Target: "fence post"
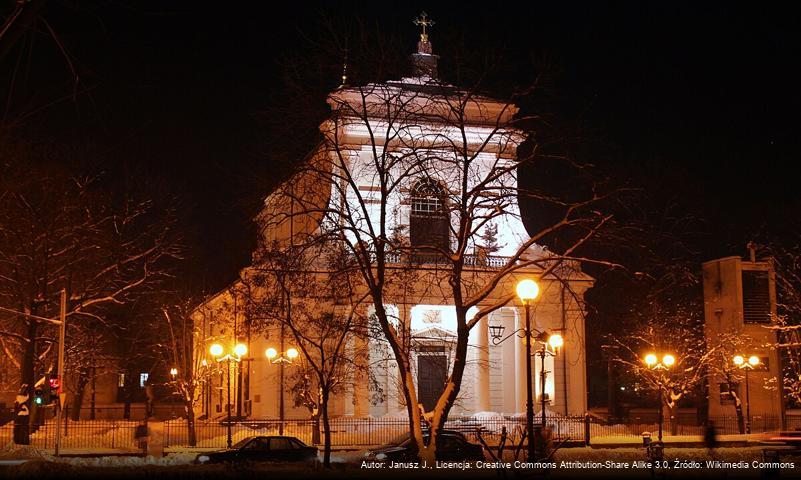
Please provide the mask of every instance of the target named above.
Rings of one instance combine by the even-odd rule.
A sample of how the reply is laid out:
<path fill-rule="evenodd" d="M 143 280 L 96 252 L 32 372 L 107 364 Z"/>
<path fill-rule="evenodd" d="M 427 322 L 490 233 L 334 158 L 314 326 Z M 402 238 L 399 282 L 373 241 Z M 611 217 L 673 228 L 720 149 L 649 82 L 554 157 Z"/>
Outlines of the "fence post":
<path fill-rule="evenodd" d="M 584 437 L 585 445 L 589 446 L 590 444 L 590 417 L 589 413 L 585 413 L 584 420 Z"/>

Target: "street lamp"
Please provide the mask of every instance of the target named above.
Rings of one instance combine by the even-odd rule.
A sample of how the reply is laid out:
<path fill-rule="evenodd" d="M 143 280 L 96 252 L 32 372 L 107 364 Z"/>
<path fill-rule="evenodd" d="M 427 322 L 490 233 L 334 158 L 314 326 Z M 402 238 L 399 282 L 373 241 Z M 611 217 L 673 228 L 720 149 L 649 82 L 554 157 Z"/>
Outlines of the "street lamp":
<path fill-rule="evenodd" d="M 227 383 L 227 398 L 226 402 L 227 420 L 227 447 L 232 448 L 232 429 L 231 406 L 230 400 L 231 398 L 231 362 L 233 361 L 240 365 L 242 358 L 247 352 L 247 346 L 240 343 L 235 345 L 232 353 L 225 354 L 224 346 L 215 343 L 209 348 L 210 353 L 218 363 L 225 362 L 228 370 Z"/>
<path fill-rule="evenodd" d="M 531 357 L 537 354 L 541 359 L 541 370 L 540 377 L 541 383 L 542 427 L 546 427 L 546 413 L 545 409 L 546 401 L 545 387 L 547 375 L 545 368 L 545 356 L 555 356 L 558 349 L 564 345 L 564 338 L 557 333 L 551 334 L 531 328 L 530 305 L 539 296 L 539 286 L 534 280 L 524 279 L 517 284 L 516 291 L 525 308 L 525 327 L 516 330 L 503 338 L 505 327 L 501 325 L 495 325 L 489 326 L 490 334 L 494 345 L 498 345 L 513 336 L 518 336 L 525 339 L 526 357 L 526 433 L 528 440 L 527 461 L 535 461 L 534 420 L 532 386 Z M 531 348 L 532 339 L 540 342 L 541 346 L 537 352 L 532 353 Z"/>
<path fill-rule="evenodd" d="M 655 371 L 663 371 L 658 374 L 659 394 L 659 422 L 658 439 L 661 443 L 663 435 L 663 406 L 662 391 L 664 387 L 664 381 L 663 374 L 668 371 L 675 364 L 676 360 L 675 355 L 668 353 L 663 355 L 661 361 L 660 361 L 656 353 L 648 353 L 643 357 L 644 362 L 649 369 Z"/>
<path fill-rule="evenodd" d="M 178 373 L 178 369 L 174 367 L 170 369 L 170 372 L 169 372 L 173 379 L 173 381 L 176 377 Z"/>
<path fill-rule="evenodd" d="M 273 347 L 266 348 L 265 355 L 271 363 L 279 365 L 279 435 L 283 435 L 285 411 L 284 402 L 284 364 L 290 364 L 298 357 L 299 353 L 297 349 L 293 347 L 288 348 L 285 352 L 280 353 Z"/>
<path fill-rule="evenodd" d="M 734 364 L 739 368 L 745 370 L 746 398 L 746 433 L 751 434 L 750 396 L 749 387 L 749 380 L 748 375 L 749 371 L 757 367 L 760 363 L 759 357 L 755 355 L 751 355 L 746 362 L 744 356 L 740 355 L 734 355 L 733 360 Z"/>

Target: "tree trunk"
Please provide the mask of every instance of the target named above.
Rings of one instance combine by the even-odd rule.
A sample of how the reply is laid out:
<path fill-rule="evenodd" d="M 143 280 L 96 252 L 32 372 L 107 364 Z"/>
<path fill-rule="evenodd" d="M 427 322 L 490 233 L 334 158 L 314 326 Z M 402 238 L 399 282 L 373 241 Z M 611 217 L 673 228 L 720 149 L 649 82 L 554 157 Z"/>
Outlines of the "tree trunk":
<path fill-rule="evenodd" d="M 312 423 L 312 442 L 315 446 L 320 444 L 320 415 L 319 410 L 317 413 L 313 413 L 311 417 Z"/>
<path fill-rule="evenodd" d="M 30 428 L 33 400 L 35 376 L 34 368 L 35 364 L 35 340 L 37 332 L 37 323 L 33 320 L 28 319 L 27 323 L 26 342 L 23 356 L 23 360 L 20 366 L 20 388 L 15 403 L 14 432 L 14 443 L 20 445 L 30 445 Z"/>
<path fill-rule="evenodd" d="M 192 401 L 185 401 L 185 411 L 187 424 L 189 445 L 192 447 L 195 447 L 197 442 L 195 424 L 195 417 L 194 410 L 192 405 Z"/>
<path fill-rule="evenodd" d="M 745 425 L 745 420 L 741 401 L 734 391 L 730 390 L 730 394 L 735 402 L 735 408 L 737 420 L 738 430 L 740 434 L 745 434 L 746 430 Z"/>
<path fill-rule="evenodd" d="M 80 370 L 79 373 L 77 382 L 76 391 L 74 398 L 72 412 L 72 416 L 71 420 L 76 422 L 80 420 L 81 411 L 83 398 L 89 378 L 85 370 Z"/>
<path fill-rule="evenodd" d="M 328 388 L 323 388 L 321 393 L 320 410 L 320 415 L 322 416 L 324 443 L 324 447 L 323 466 L 326 468 L 330 468 L 331 443 L 331 435 L 328 408 L 329 393 Z"/>

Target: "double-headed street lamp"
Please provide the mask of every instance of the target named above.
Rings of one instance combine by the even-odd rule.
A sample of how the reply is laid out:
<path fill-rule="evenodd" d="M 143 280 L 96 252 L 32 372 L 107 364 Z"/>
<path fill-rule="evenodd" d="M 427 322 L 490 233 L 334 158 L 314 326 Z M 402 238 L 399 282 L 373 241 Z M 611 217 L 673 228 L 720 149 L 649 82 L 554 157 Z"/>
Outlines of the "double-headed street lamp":
<path fill-rule="evenodd" d="M 674 355 L 669 353 L 663 354 L 661 361 L 660 361 L 656 353 L 649 353 L 643 358 L 644 362 L 649 369 L 655 371 L 662 371 L 658 374 L 659 396 L 659 422 L 658 439 L 661 443 L 663 435 L 663 406 L 662 391 L 664 387 L 664 380 L 663 375 L 675 364 L 676 360 Z"/>
<path fill-rule="evenodd" d="M 541 400 L 542 428 L 546 427 L 546 413 L 545 408 L 547 400 L 545 390 L 547 374 L 545 367 L 545 356 L 556 356 L 558 348 L 562 347 L 564 342 L 562 336 L 556 333 L 552 334 L 532 328 L 530 317 L 530 305 L 539 296 L 539 286 L 534 280 L 526 279 L 518 283 L 516 290 L 517 295 L 523 303 L 525 308 L 525 327 L 517 329 L 503 338 L 504 325 L 493 325 L 489 327 L 493 345 L 497 345 L 514 336 L 525 338 L 526 358 L 526 434 L 528 438 L 527 445 L 527 460 L 533 462 L 536 458 L 534 436 L 534 420 L 532 386 L 531 357 L 537 354 L 541 359 L 541 370 L 540 374 L 541 386 L 540 390 Z M 531 347 L 532 339 L 540 342 L 541 346 L 539 350 L 532 354 Z"/>
<path fill-rule="evenodd" d="M 225 353 L 225 348 L 221 345 L 216 343 L 210 346 L 210 353 L 218 363 L 226 362 L 228 372 L 227 383 L 227 398 L 226 402 L 227 420 L 227 447 L 231 449 L 232 443 L 232 429 L 231 406 L 231 361 L 235 362 L 239 365 L 243 358 L 247 353 L 248 350 L 245 344 L 239 343 L 234 346 L 233 352 Z"/>
<path fill-rule="evenodd" d="M 759 357 L 755 355 L 751 355 L 746 362 L 746 361 L 743 355 L 737 355 L 733 357 L 733 362 L 737 367 L 745 370 L 746 401 L 746 433 L 751 434 L 750 396 L 749 387 L 749 380 L 748 375 L 749 371 L 757 367 L 760 363 Z"/>
<path fill-rule="evenodd" d="M 283 435 L 285 411 L 284 402 L 284 364 L 290 364 L 300 355 L 296 348 L 292 347 L 283 352 L 279 352 L 274 348 L 271 347 L 266 349 L 265 354 L 268 359 L 271 363 L 279 365 L 279 435 Z"/>

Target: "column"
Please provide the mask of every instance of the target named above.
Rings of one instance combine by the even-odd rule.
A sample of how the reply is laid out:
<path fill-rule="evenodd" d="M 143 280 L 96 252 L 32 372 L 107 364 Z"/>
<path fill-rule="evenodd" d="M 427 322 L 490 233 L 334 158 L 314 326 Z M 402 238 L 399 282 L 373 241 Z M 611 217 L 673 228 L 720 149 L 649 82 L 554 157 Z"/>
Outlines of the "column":
<path fill-rule="evenodd" d="M 477 411 L 490 411 L 490 405 L 489 358 L 489 344 L 488 317 L 484 316 L 474 328 L 478 328 L 477 335 L 477 345 L 478 353 L 477 357 L 478 363 L 477 368 L 478 372 L 477 393 Z"/>

